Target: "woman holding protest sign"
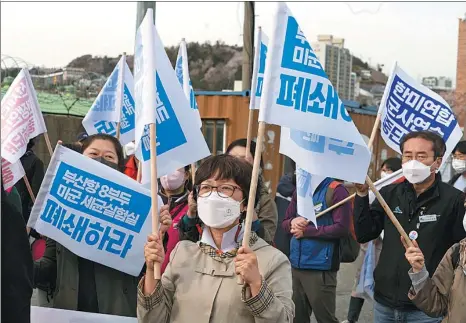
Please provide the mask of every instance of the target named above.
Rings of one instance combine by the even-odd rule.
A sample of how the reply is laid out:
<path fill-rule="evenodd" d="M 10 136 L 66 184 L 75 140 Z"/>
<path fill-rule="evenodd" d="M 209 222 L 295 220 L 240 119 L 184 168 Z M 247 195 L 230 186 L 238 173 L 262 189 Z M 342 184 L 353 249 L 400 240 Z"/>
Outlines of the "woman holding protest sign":
<path fill-rule="evenodd" d="M 180 241 L 171 254 L 170 260 L 160 281 L 154 278 L 154 263 L 163 263 L 165 256 L 161 240 L 158 235 L 149 235 L 145 250 L 147 271 L 138 288 L 138 322 L 150 323 L 161 322 L 226 322 L 233 323 L 254 322 L 258 323 L 273 322 L 291 322 L 294 314 L 294 306 L 292 301 L 291 270 L 289 262 L 284 254 L 272 247 L 252 232 L 248 247 L 240 247 L 244 231 L 243 223 L 247 206 L 252 172 L 251 165 L 227 155 L 209 157 L 197 170 L 193 198 L 197 200 L 197 213 L 203 224 L 200 228 L 201 240 L 197 243 L 190 241 Z M 237 274 L 244 280 L 245 286 L 237 285 Z"/>
<path fill-rule="evenodd" d="M 164 240 L 166 239 L 166 246 L 165 244 L 166 256 L 161 268 L 161 273 L 163 273 L 168 263 L 171 252 L 179 241 L 178 224 L 182 217 L 187 213 L 188 207 L 188 197 L 192 188 L 192 184 L 190 181 L 190 175 L 189 166 L 177 170 L 171 174 L 165 175 L 160 178 L 160 186 L 159 195 L 162 199 L 163 203 L 168 206 L 169 211 L 172 218 L 172 224 L 168 230 Z"/>
<path fill-rule="evenodd" d="M 34 264 L 34 274 L 35 284 L 48 284 L 56 286 L 53 292 L 53 307 L 63 309 L 135 317 L 136 294 L 138 278 L 86 259 L 80 257 L 53 240 L 47 238 L 45 255 Z M 121 172 L 124 168 L 122 147 L 117 139 L 104 133 L 88 136 L 82 143 L 82 154 Z M 171 224 L 171 218 L 167 208 L 161 208 L 160 213 L 161 232 L 165 232 Z"/>

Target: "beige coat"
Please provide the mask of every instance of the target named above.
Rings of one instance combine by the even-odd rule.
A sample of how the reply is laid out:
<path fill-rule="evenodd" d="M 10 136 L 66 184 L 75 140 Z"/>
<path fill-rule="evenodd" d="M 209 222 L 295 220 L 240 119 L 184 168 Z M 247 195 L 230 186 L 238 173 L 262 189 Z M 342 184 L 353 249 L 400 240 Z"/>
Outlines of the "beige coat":
<path fill-rule="evenodd" d="M 198 244 L 188 241 L 180 241 L 171 254 L 170 261 L 162 277 L 161 281 L 152 295 L 145 298 L 141 291 L 144 281 L 144 277 L 141 281 L 138 293 L 138 304 L 137 308 L 138 322 L 147 323 L 273 323 L 284 323 L 293 321 L 294 311 L 294 304 L 292 300 L 292 289 L 291 266 L 285 255 L 260 238 L 252 247 L 258 259 L 259 269 L 264 281 L 258 297 L 250 299 L 249 288 L 242 289 L 237 283 L 237 277 L 234 271 L 235 266 L 233 257 L 226 259 L 222 262 L 217 261 L 208 255 L 202 252 Z M 244 302 L 242 296 L 243 291 L 247 295 Z"/>
<path fill-rule="evenodd" d="M 408 296 L 418 308 L 430 316 L 434 317 L 445 316 L 442 323 L 466 323 L 466 238 L 460 241 L 460 259 L 459 264 L 455 269 L 452 260 L 452 251 L 458 244 L 449 249 L 438 266 L 432 278 L 428 278 L 421 290 L 417 293 L 411 290 Z"/>

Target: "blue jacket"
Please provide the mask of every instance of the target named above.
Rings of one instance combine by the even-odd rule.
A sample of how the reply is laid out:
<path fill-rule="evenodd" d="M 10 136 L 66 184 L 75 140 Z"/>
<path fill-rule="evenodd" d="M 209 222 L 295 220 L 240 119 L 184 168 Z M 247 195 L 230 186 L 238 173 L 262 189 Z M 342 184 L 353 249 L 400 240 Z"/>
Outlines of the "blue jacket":
<path fill-rule="evenodd" d="M 300 269 L 325 270 L 336 270 L 334 262 L 334 253 L 339 253 L 339 240 L 333 240 L 313 239 L 307 238 L 297 239 L 293 236 L 290 242 L 290 261 L 293 268 Z M 331 178 L 326 178 L 318 187 L 313 196 L 314 205 L 321 210 L 327 209 L 327 205 L 326 196 L 329 185 L 335 180 Z M 332 212 L 330 212 L 318 218 L 317 219 L 317 225 L 320 226 L 329 225 L 333 224 Z M 319 206 L 320 203 L 322 207 Z"/>

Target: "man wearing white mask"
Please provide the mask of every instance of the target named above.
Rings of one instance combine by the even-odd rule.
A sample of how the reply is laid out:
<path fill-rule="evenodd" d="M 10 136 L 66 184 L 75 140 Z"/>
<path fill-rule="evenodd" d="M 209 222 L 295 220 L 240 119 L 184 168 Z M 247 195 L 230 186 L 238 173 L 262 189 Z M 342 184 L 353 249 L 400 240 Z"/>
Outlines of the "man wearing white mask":
<path fill-rule="evenodd" d="M 466 188 L 466 141 L 462 141 L 457 144 L 452 153 L 453 157 L 452 166 L 456 174 L 450 181 L 449 184 L 453 186 L 463 192 L 465 192 Z"/>
<path fill-rule="evenodd" d="M 410 238 L 417 241 L 424 254 L 426 267 L 429 273 L 434 273 L 443 256 L 451 246 L 466 237 L 466 233 L 462 225 L 465 212 L 464 203 L 464 194 L 451 186 L 442 182 L 438 173 L 446 147 L 443 139 L 435 133 L 427 131 L 411 132 L 403 137 L 400 143 L 405 181 L 384 187 L 379 191 L 405 231 L 409 234 Z M 440 322 L 440 318 L 430 318 L 416 307 L 407 296 L 412 283 L 408 274 L 411 265 L 404 258 L 405 249 L 401 242 L 399 233 L 386 215 L 378 200 L 369 205 L 368 190 L 367 185 L 356 185 L 357 193 L 354 203 L 354 226 L 358 242 L 363 243 L 373 240 L 384 230 L 384 242 L 378 264 L 374 272 L 375 287 L 374 294 L 375 301 L 374 322 Z"/>

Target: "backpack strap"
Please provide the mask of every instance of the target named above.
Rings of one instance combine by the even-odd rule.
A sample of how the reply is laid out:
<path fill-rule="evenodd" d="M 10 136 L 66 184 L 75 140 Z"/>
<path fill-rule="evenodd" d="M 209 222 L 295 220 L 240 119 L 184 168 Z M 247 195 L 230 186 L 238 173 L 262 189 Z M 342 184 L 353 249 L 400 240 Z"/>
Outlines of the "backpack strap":
<path fill-rule="evenodd" d="M 327 188 L 326 196 L 326 200 L 327 208 L 331 207 L 333 204 L 333 198 L 335 189 L 339 186 L 343 184 L 337 181 L 332 181 Z"/>

